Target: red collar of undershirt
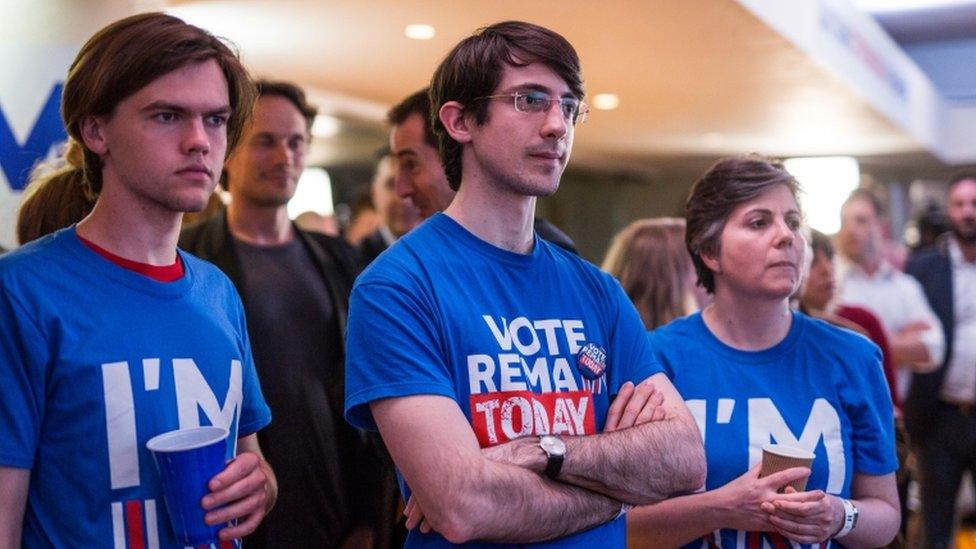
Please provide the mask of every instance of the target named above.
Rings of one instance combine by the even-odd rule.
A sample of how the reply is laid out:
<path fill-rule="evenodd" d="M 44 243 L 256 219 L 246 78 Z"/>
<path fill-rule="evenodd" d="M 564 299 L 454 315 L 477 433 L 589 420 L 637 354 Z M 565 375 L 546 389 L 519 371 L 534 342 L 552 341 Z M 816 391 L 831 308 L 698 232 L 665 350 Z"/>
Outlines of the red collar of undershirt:
<path fill-rule="evenodd" d="M 183 277 L 185 271 L 182 261 L 178 253 L 176 260 L 173 264 L 165 266 L 159 266 L 133 261 L 114 254 L 90 241 L 75 233 L 77 237 L 84 245 L 104 258 L 121 267 L 148 277 L 159 282 L 173 282 Z"/>

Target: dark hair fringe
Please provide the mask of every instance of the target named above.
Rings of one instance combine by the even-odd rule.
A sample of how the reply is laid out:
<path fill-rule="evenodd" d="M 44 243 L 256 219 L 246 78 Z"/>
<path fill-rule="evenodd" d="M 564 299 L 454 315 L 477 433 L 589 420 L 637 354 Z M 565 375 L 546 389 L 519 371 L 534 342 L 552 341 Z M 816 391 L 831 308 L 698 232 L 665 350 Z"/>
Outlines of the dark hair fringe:
<path fill-rule="evenodd" d="M 432 111 L 429 88 L 424 88 L 412 94 L 390 109 L 387 115 L 388 123 L 393 126 L 401 125 L 412 115 L 419 115 L 422 119 L 424 139 L 425 143 L 434 149 L 438 149 L 438 140 L 433 130 L 432 119 L 438 115 Z"/>
<path fill-rule="evenodd" d="M 318 108 L 309 103 L 303 89 L 294 83 L 286 81 L 280 81 L 260 79 L 255 82 L 256 94 L 257 99 L 264 97 L 281 97 L 291 102 L 306 120 L 306 130 L 310 131 L 318 112 Z"/>
<path fill-rule="evenodd" d="M 835 254 L 835 250 L 830 238 L 823 233 L 815 229 L 811 229 L 810 245 L 814 254 L 822 254 L 829 259 L 833 259 Z"/>
<path fill-rule="evenodd" d="M 947 190 L 951 190 L 955 185 L 964 181 L 972 181 L 976 182 L 976 170 L 965 170 L 956 172 L 949 177 L 947 186 Z"/>
<path fill-rule="evenodd" d="M 856 200 L 865 200 L 871 205 L 874 210 L 876 216 L 881 217 L 885 217 L 887 214 L 887 210 L 881 198 L 873 191 L 869 188 L 865 187 L 860 187 L 853 190 L 843 204 L 842 207 Z"/>

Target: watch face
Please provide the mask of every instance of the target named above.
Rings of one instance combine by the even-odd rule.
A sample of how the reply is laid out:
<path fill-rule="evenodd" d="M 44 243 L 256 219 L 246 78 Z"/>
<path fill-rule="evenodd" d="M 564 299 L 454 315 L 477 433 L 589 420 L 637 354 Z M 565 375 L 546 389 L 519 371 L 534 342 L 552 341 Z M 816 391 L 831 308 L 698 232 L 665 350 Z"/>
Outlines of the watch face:
<path fill-rule="evenodd" d="M 559 456 L 563 456 L 566 451 L 565 443 L 558 437 L 550 435 L 545 435 L 540 437 L 540 446 L 545 450 L 548 455 Z"/>

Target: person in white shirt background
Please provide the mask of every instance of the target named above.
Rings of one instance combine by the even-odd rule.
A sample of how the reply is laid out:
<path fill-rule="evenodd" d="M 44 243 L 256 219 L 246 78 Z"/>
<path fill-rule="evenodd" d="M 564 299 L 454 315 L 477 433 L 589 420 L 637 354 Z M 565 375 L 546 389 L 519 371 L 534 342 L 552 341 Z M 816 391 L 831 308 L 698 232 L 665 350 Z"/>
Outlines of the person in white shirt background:
<path fill-rule="evenodd" d="M 870 190 L 862 188 L 854 191 L 841 208 L 841 228 L 837 235 L 838 261 L 838 302 L 867 308 L 878 316 L 888 334 L 894 361 L 899 368 L 896 388 L 900 398 L 904 399 L 908 390 L 911 372 L 931 372 L 942 363 L 945 353 L 945 338 L 939 321 L 929 305 L 918 281 L 895 268 L 884 259 L 882 252 L 882 225 L 884 211 L 881 202 Z"/>

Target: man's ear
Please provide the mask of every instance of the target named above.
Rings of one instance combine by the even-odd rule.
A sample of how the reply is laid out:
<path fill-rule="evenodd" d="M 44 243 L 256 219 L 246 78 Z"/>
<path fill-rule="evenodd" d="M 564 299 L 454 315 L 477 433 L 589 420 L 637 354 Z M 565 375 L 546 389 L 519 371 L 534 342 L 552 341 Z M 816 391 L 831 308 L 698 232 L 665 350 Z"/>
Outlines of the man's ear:
<path fill-rule="evenodd" d="M 79 126 L 81 137 L 85 147 L 98 155 L 103 155 L 108 152 L 108 145 L 104 133 L 104 120 L 95 116 L 87 116 L 82 119 Z"/>
<path fill-rule="evenodd" d="M 463 105 L 455 101 L 450 101 L 443 104 L 439 111 L 439 117 L 446 130 L 453 140 L 459 143 L 467 143 L 471 141 L 471 135 L 469 129 L 470 121 L 466 115 Z"/>
<path fill-rule="evenodd" d="M 721 273 L 721 269 L 720 264 L 718 258 L 718 254 L 710 251 L 699 251 L 699 256 L 705 266 L 715 273 Z"/>

